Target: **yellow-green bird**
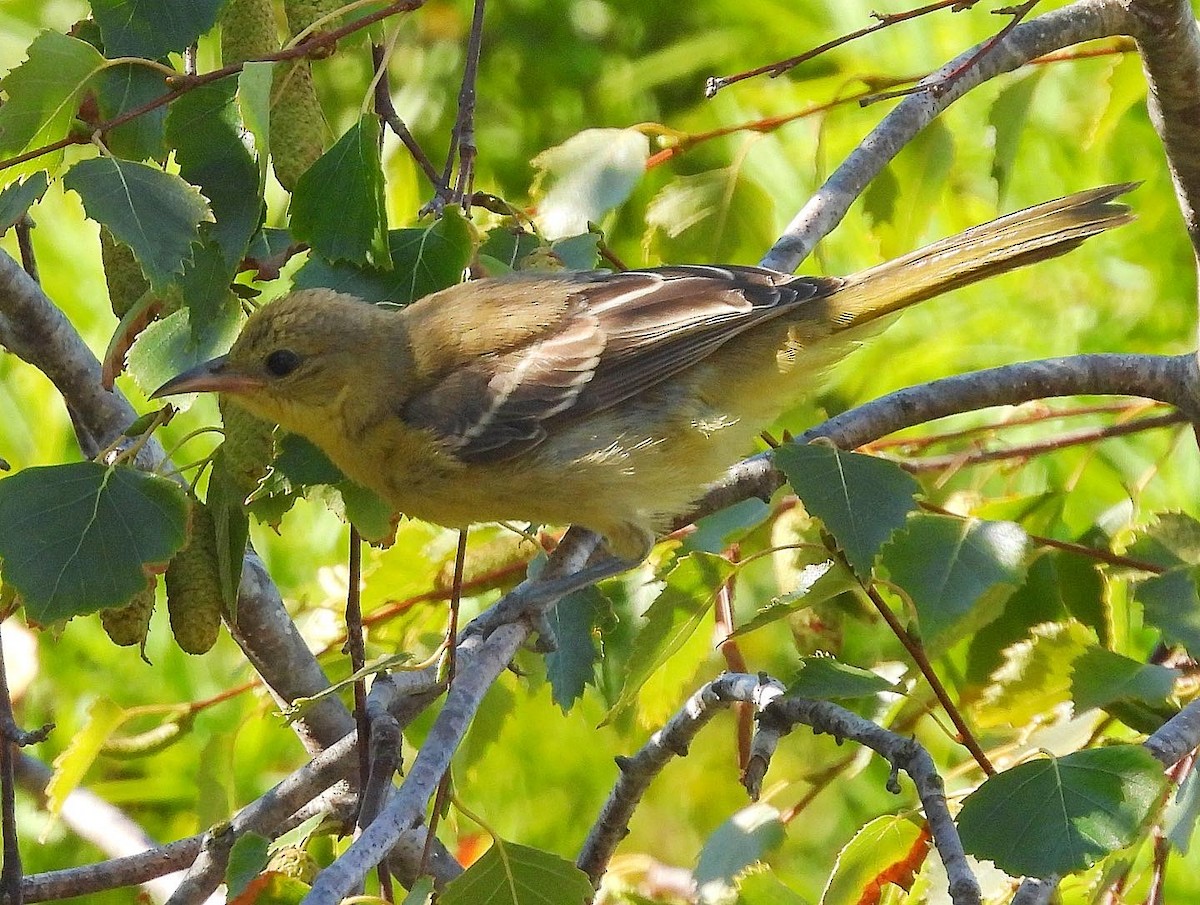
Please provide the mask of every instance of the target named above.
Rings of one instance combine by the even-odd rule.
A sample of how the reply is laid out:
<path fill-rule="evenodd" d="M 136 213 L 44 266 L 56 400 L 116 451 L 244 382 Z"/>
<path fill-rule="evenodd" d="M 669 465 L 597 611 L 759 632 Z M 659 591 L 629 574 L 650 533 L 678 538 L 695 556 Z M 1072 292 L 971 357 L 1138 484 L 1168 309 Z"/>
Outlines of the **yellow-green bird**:
<path fill-rule="evenodd" d="M 675 266 L 623 272 L 529 273 L 465 282 L 396 311 L 325 289 L 298 290 L 254 312 L 228 354 L 181 374 L 156 391 L 155 396 L 202 391 L 225 392 L 248 410 L 312 441 L 344 472 L 408 516 L 455 528 L 494 519 L 582 525 L 603 534 L 614 554 L 631 560 L 643 557 L 659 533 L 748 449 L 754 436 L 812 386 L 816 370 L 840 357 L 871 321 L 964 284 L 1067 252 L 1088 237 L 1131 220 L 1130 210 L 1112 200 L 1134 186 L 1123 184 L 1093 189 L 1005 216 L 902 257 L 844 278 L 806 277 L 746 266 Z"/>

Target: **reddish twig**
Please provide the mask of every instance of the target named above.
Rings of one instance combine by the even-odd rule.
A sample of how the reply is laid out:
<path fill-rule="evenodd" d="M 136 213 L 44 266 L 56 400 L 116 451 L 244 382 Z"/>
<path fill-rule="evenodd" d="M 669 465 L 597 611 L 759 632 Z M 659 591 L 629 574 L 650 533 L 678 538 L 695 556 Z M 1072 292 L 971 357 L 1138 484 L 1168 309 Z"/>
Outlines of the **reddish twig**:
<path fill-rule="evenodd" d="M 883 599 L 875 585 L 867 585 L 866 590 L 870 599 L 925 678 L 934 694 L 956 728 L 961 742 L 968 750 L 985 775 L 992 776 L 997 772 L 976 739 L 961 713 L 934 670 L 921 642 L 904 628 L 899 619 Z"/>
<path fill-rule="evenodd" d="M 764 74 L 774 79 L 799 65 L 838 47 L 893 25 L 948 8 L 955 12 L 966 10 L 977 4 L 980 0 L 939 0 L 924 6 L 903 12 L 887 14 L 872 13 L 872 17 L 879 20 L 874 24 L 839 37 L 794 57 L 729 76 L 709 78 L 706 83 L 705 96 L 711 98 L 721 89 L 735 83 Z"/>
<path fill-rule="evenodd" d="M 106 132 L 170 103 L 188 92 L 242 71 L 244 63 L 236 63 L 199 75 L 193 76 L 183 73 L 166 81 L 172 90 L 108 120 L 102 121 L 86 134 L 73 134 L 57 141 L 0 161 L 0 171 L 73 145 L 90 143 L 94 134 Z M 278 62 L 305 57 L 317 50 L 335 44 L 340 39 L 400 12 L 410 12 L 422 6 L 426 0 L 398 0 L 383 8 L 332 31 L 315 34 L 300 44 L 254 58 L 243 62 Z"/>
<path fill-rule="evenodd" d="M 1011 20 L 964 62 L 945 76 L 933 82 L 922 84 L 909 88 L 875 94 L 861 99 L 859 104 L 864 107 L 878 102 L 920 92 L 928 92 L 936 96 L 944 95 L 959 78 L 986 57 L 1032 10 L 1039 0 L 1027 0 L 1023 4 L 992 10 L 993 14 L 1010 16 Z"/>

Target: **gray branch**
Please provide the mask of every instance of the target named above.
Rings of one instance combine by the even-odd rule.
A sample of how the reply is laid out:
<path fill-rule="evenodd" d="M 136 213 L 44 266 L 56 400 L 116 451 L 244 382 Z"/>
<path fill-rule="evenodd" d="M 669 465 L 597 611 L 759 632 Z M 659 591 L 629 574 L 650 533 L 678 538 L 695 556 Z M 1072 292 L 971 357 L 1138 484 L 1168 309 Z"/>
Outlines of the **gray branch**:
<path fill-rule="evenodd" d="M 791 273 L 812 251 L 818 242 L 835 228 L 867 185 L 913 138 L 954 101 L 987 80 L 1013 70 L 1042 55 L 1088 40 L 1123 34 L 1129 30 L 1129 16 L 1119 0 L 1082 0 L 1021 24 L 966 71 L 957 76 L 945 92 L 920 91 L 903 99 L 846 158 L 798 213 L 775 244 L 760 262 L 763 266 Z M 970 60 L 980 50 L 979 46 L 970 48 L 919 83 L 936 84 Z"/>
<path fill-rule="evenodd" d="M 948 875 L 950 899 L 956 905 L 980 905 L 981 892 L 969 864 L 946 800 L 943 782 L 928 751 L 914 740 L 889 731 L 870 721 L 832 703 L 782 696 L 770 703 L 759 718 L 759 730 L 755 737 L 747 773 L 761 776 L 780 739 L 798 723 L 808 725 L 818 734 L 829 734 L 838 739 L 849 739 L 874 750 L 891 764 L 893 772 L 888 790 L 899 793 L 896 772 L 904 771 L 914 782 L 934 843 Z"/>
<path fill-rule="evenodd" d="M 597 888 L 617 846 L 627 833 L 630 819 L 652 781 L 675 756 L 683 756 L 698 733 L 717 713 L 737 702 L 754 703 L 756 714 L 785 692 L 782 682 L 763 676 L 729 673 L 719 677 L 695 692 L 663 727 L 652 736 L 636 755 L 616 759 L 620 774 L 586 840 L 576 861 L 578 867 L 588 875 Z"/>

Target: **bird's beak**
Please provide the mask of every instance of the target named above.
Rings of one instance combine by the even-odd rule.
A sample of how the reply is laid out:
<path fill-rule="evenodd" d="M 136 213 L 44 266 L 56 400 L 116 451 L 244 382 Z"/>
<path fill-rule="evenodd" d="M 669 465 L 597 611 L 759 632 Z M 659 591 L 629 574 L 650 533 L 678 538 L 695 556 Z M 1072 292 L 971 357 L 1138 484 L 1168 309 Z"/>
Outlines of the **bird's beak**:
<path fill-rule="evenodd" d="M 228 356 L 220 356 L 196 366 L 173 378 L 152 393 L 151 399 L 177 394 L 203 392 L 215 392 L 235 394 L 262 387 L 265 383 L 264 379 L 258 376 L 238 372 L 228 360 Z"/>

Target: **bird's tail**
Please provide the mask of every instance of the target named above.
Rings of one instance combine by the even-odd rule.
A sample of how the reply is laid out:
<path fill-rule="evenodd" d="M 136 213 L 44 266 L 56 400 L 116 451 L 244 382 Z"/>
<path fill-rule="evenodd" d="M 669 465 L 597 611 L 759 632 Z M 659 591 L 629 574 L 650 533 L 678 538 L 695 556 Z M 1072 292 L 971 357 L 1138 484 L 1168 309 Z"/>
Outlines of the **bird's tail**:
<path fill-rule="evenodd" d="M 1032 263 L 1064 254 L 1094 235 L 1134 219 L 1128 207 L 1112 200 L 1136 187 L 1139 183 L 1124 183 L 1091 189 L 1008 214 L 890 261 L 847 277 L 844 286 L 830 298 L 838 331 L 854 327 L 961 286 Z"/>

